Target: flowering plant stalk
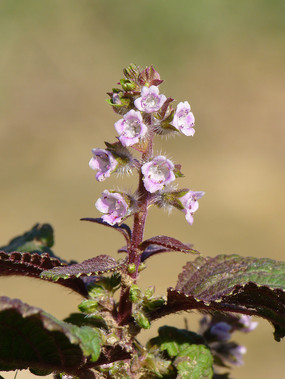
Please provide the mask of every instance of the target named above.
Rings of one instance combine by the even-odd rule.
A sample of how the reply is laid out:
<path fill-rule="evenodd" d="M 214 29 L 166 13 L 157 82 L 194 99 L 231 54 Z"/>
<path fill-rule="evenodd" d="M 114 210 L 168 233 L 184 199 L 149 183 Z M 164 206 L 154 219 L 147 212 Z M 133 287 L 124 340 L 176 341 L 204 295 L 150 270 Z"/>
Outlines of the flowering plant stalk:
<path fill-rule="evenodd" d="M 0 298 L 0 370 L 30 369 L 34 375 L 45 375 L 53 373 L 55 378 L 213 378 L 227 378 L 230 365 L 241 365 L 246 348 L 232 341 L 232 334 L 236 331 L 247 333 L 255 329 L 258 323 L 251 320 L 251 316 L 260 316 L 271 322 L 274 328 L 274 338 L 279 342 L 285 334 L 285 264 L 268 259 L 260 259 L 235 255 L 219 255 L 213 258 L 203 257 L 188 244 L 169 236 L 159 235 L 144 240 L 144 230 L 149 208 L 153 206 L 176 208 L 184 213 L 187 223 L 191 225 L 204 192 L 178 186 L 179 178 L 183 177 L 180 164 L 176 164 L 165 155 L 157 154 L 154 147 L 155 137 L 171 134 L 192 137 L 195 133 L 195 119 L 188 101 L 179 102 L 175 108 L 173 98 L 160 93 L 161 77 L 152 66 L 143 69 L 131 64 L 124 72 L 124 77 L 120 82 L 121 87 L 110 91 L 108 102 L 119 117 L 114 126 L 118 139 L 102 148 L 93 148 L 89 166 L 94 171 L 97 182 L 107 180 L 113 173 L 135 171 L 138 175 L 138 185 L 134 193 L 109 189 L 104 190 L 95 205 L 101 216 L 97 218 L 82 218 L 82 220 L 109 227 L 121 233 L 127 245 L 118 250 L 126 254 L 124 259 L 117 260 L 105 254 L 94 257 L 80 263 L 66 263 L 52 253 L 53 235 L 51 225 L 36 225 L 28 232 L 12 240 L 0 250 L 0 275 L 25 275 L 60 284 L 80 294 L 83 298 L 76 313 L 61 321 L 41 310 L 24 303 L 17 299 Z M 171 251 L 182 252 L 194 258 L 186 264 L 180 274 L 175 288 L 168 288 L 166 296 L 155 295 L 153 286 L 143 291 L 139 286 L 139 276 L 146 267 L 146 261 L 155 255 Z M 167 326 L 159 328 L 158 335 L 143 346 L 137 337 L 141 330 L 150 328 L 152 321 L 169 314 L 196 309 L 203 314 L 198 332 Z M 132 230 L 124 221 L 133 217 Z M 116 301 L 114 295 L 118 290 L 119 294 Z"/>

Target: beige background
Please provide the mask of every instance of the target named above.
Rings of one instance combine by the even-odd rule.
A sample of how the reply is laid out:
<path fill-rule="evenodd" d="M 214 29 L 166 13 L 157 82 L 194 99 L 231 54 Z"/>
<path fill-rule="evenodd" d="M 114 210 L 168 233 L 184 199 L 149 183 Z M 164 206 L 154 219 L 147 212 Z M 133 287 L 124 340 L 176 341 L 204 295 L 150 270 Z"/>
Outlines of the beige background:
<path fill-rule="evenodd" d="M 160 209 L 151 209 L 146 230 L 146 238 L 163 233 L 193 244 L 204 255 L 213 256 L 220 253 L 237 253 L 244 256 L 268 257 L 284 261 L 285 166 L 284 89 L 285 45 L 284 2 L 259 0 L 233 2 L 228 0 L 212 1 L 134 1 L 48 0 L 5 0 L 0 2 L 0 152 L 1 194 L 0 243 L 5 244 L 14 236 L 26 231 L 36 222 L 50 222 L 55 230 L 55 252 L 63 258 L 81 261 L 97 254 L 106 253 L 117 257 L 116 251 L 124 242 L 120 235 L 109 229 L 78 221 L 82 217 L 99 217 L 93 204 L 105 188 L 136 189 L 136 176 L 113 178 L 98 184 L 88 166 L 91 147 L 103 147 L 103 140 L 111 142 L 115 140 L 114 122 L 118 119 L 106 102 L 106 94 L 122 76 L 122 68 L 133 62 L 143 66 L 153 64 L 165 81 L 160 91 L 180 101 L 189 100 L 197 120 L 195 138 L 180 137 L 157 140 L 156 149 L 181 164 L 185 178 L 180 180 L 181 185 L 206 192 L 192 227 L 187 224 L 182 213 L 175 211 L 169 216 Z M 283 377 L 285 344 L 273 341 L 271 325 L 261 321 L 259 328 L 250 335 L 237 334 L 234 340 L 247 345 L 246 366 L 232 370 L 232 376 L 238 379 Z M 25 278 L 1 278 L 1 294 L 20 298 L 62 318 L 76 309 L 80 298 L 57 286 Z M 149 260 L 148 269 L 142 273 L 140 283 L 144 287 L 155 284 L 157 293 L 164 294 L 168 286 L 174 286 L 181 267 L 191 258 L 175 252 Z M 198 323 L 195 314 L 182 314 L 154 323 L 152 330 L 142 334 L 142 341 L 154 335 L 162 323 L 184 327 L 183 317 L 187 317 L 190 328 Z M 29 373 L 19 372 L 17 379 L 32 377 Z M 14 373 L 3 373 L 4 378 L 14 378 Z"/>

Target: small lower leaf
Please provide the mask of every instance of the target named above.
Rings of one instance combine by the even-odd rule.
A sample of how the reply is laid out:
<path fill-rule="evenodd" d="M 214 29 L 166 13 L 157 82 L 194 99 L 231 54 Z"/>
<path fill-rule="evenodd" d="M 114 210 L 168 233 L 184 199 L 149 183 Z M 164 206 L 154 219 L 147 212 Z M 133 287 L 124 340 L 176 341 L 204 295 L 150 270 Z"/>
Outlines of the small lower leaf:
<path fill-rule="evenodd" d="M 209 379 L 213 377 L 213 357 L 209 349 L 204 345 L 191 345 L 179 353 L 174 361 L 174 365 L 177 369 L 178 373 L 182 379 L 189 379 L 187 378 L 196 379 Z"/>

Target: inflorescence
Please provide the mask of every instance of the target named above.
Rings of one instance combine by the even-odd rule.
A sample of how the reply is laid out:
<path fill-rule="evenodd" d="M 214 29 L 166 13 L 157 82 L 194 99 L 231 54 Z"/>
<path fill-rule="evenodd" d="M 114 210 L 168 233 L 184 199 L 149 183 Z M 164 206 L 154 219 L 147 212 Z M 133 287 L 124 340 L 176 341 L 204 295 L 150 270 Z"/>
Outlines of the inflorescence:
<path fill-rule="evenodd" d="M 114 111 L 122 116 L 114 125 L 115 129 L 118 134 L 118 141 L 114 143 L 106 143 L 106 149 L 96 148 L 92 149 L 93 156 L 88 164 L 96 173 L 96 180 L 102 181 L 108 178 L 114 172 L 137 170 L 139 174 L 139 185 L 136 193 L 132 194 L 110 190 L 105 190 L 95 204 L 96 208 L 103 213 L 102 220 L 111 225 L 119 224 L 128 217 L 141 211 L 142 204 L 146 205 L 145 210 L 151 205 L 174 207 L 185 213 L 186 220 L 189 224 L 193 224 L 193 214 L 198 210 L 198 201 L 205 193 L 201 191 L 193 191 L 186 188 L 178 190 L 174 187 L 175 180 L 183 175 L 180 170 L 181 166 L 175 164 L 169 159 L 163 155 L 154 155 L 153 150 L 153 140 L 155 135 L 176 134 L 183 134 L 187 136 L 193 136 L 195 132 L 194 125 L 195 119 L 188 101 L 180 102 L 174 110 L 172 105 L 173 99 L 160 93 L 158 88 L 162 81 L 157 71 L 151 66 L 141 71 L 136 65 L 130 65 L 124 72 L 125 78 L 120 81 L 122 88 L 115 88 L 108 94 L 111 98 L 107 101 L 113 106 Z M 141 159 L 135 159 L 129 147 L 141 153 Z"/>

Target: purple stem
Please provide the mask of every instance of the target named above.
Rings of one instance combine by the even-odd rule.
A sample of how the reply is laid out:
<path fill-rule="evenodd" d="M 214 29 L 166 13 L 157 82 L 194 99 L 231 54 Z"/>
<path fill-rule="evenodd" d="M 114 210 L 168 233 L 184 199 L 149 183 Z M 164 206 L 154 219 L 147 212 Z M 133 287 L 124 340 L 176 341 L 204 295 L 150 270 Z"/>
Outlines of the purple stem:
<path fill-rule="evenodd" d="M 141 253 L 139 246 L 143 240 L 146 219 L 148 211 L 148 206 L 152 195 L 145 189 L 143 181 L 143 176 L 140 169 L 138 191 L 139 195 L 139 210 L 134 215 L 134 220 L 132 236 L 129 252 L 129 264 L 135 264 L 136 270 L 132 273 L 128 273 L 129 277 L 132 278 L 134 283 L 135 283 L 138 277 L 138 270 L 141 260 Z M 118 312 L 118 321 L 119 325 L 125 325 L 131 316 L 132 312 L 132 304 L 129 298 L 129 286 L 122 283 Z M 142 161 L 145 162 L 151 159 L 153 151 L 153 142 L 154 132 L 151 127 L 152 121 L 150 115 L 148 121 L 150 126 L 149 139 L 148 145 L 146 151 L 142 155 Z"/>

